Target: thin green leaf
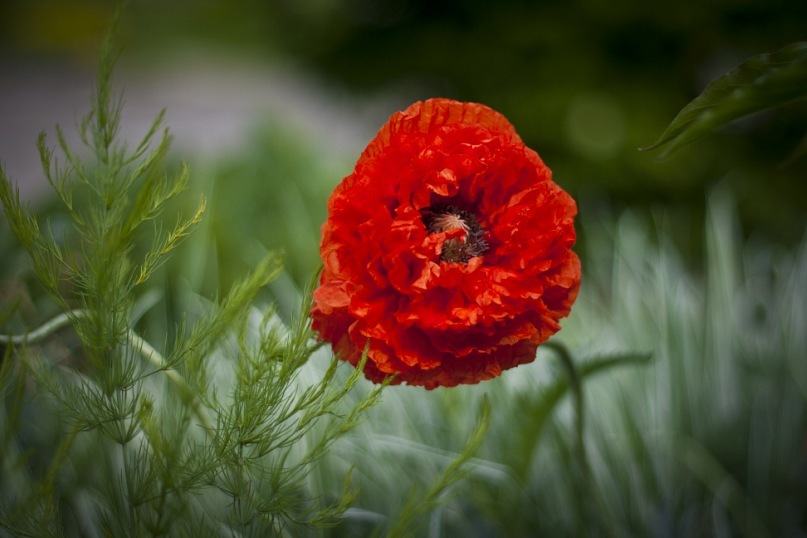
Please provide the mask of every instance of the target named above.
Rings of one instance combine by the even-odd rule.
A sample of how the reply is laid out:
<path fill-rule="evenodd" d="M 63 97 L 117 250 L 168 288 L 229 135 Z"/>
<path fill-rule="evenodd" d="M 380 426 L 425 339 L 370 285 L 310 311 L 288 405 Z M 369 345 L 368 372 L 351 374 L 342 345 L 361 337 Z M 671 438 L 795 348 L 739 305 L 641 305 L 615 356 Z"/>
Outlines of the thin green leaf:
<path fill-rule="evenodd" d="M 148 253 L 144 262 L 140 267 L 138 279 L 135 284 L 139 285 L 146 281 L 149 277 L 165 259 L 166 255 L 177 247 L 192 231 L 201 221 L 203 215 L 206 208 L 206 199 L 202 196 L 199 205 L 195 214 L 191 217 L 179 222 L 171 232 L 167 236 L 157 239 L 152 251 Z"/>
<path fill-rule="evenodd" d="M 424 492 L 414 487 L 401 511 L 393 521 L 391 527 L 386 530 L 385 536 L 392 537 L 398 537 L 415 536 L 415 529 L 418 517 L 431 511 L 440 505 L 446 492 L 455 484 L 467 476 L 471 469 L 467 464 L 476 453 L 485 437 L 490 423 L 490 405 L 486 396 L 481 401 L 476 424 L 469 437 L 465 447 L 447 467 L 444 472 L 435 479 Z"/>
<path fill-rule="evenodd" d="M 782 105 L 799 98 L 807 96 L 807 42 L 800 42 L 771 53 L 758 55 L 750 58 L 731 71 L 710 83 L 702 93 L 681 110 L 654 144 L 641 150 L 651 150 L 667 144 L 661 158 L 668 156 L 676 149 L 708 133 L 733 121 L 756 112 Z"/>

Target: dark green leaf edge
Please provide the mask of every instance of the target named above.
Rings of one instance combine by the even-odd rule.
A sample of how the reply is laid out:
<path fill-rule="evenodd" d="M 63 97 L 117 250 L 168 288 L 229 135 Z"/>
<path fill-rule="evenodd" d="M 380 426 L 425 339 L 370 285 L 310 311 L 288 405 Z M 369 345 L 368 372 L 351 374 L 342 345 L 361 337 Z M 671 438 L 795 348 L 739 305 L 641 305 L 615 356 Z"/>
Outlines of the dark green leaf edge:
<path fill-rule="evenodd" d="M 797 99 L 807 96 L 807 42 L 798 42 L 774 52 L 753 56 L 731 71 L 711 82 L 702 93 L 681 110 L 653 145 L 638 149 L 646 152 L 668 144 L 660 158 L 665 158 L 677 149 L 713 130 L 748 115 L 788 103 Z"/>

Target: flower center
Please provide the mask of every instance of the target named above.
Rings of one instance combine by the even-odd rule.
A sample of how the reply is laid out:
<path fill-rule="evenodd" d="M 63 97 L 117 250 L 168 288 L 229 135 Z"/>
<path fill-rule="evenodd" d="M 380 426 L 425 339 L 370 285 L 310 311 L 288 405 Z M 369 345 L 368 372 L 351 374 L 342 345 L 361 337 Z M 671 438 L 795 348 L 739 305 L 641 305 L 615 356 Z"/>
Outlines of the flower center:
<path fill-rule="evenodd" d="M 461 232 L 444 241 L 440 258 L 445 261 L 466 263 L 470 258 L 484 254 L 489 248 L 487 242 L 484 238 L 484 232 L 473 213 L 450 205 L 439 205 L 430 207 L 424 210 L 423 220 L 429 232 L 433 233 L 450 232 L 458 230 Z"/>

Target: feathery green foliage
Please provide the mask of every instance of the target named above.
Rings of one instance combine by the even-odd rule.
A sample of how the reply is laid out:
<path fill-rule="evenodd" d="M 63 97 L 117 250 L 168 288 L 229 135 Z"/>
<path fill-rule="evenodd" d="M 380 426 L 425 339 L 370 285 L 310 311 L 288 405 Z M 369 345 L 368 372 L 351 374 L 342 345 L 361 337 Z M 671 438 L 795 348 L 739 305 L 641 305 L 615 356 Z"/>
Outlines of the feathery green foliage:
<path fill-rule="evenodd" d="M 487 399 L 483 399 L 480 408 L 480 418 L 469 438 L 465 449 L 460 452 L 455 459 L 448 464 L 443 472 L 422 492 L 414 488 L 410 493 L 398 516 L 390 527 L 385 530 L 385 535 L 391 537 L 416 536 L 419 534 L 415 530 L 416 519 L 418 515 L 431 513 L 440 503 L 442 495 L 453 486 L 470 473 L 471 469 L 465 466 L 466 462 L 476 453 L 483 441 L 489 426 L 490 418 L 490 407 Z"/>
<path fill-rule="evenodd" d="M 185 163 L 175 172 L 165 172 L 170 140 L 161 112 L 144 138 L 132 151 L 118 139 L 123 98 L 112 93 L 112 73 L 116 57 L 114 25 L 103 47 L 91 112 L 79 123 L 79 135 L 91 158 L 80 157 L 57 126 L 57 139 L 64 163 L 59 162 L 41 134 L 38 145 L 45 173 L 72 226 L 62 229 L 41 220 L 23 203 L 0 167 L 0 199 L 14 235 L 30 256 L 34 274 L 61 312 L 32 331 L 0 335 L 3 357 L 0 366 L 0 536 L 280 536 L 305 534 L 337 524 L 358 494 L 348 468 L 338 487 L 324 491 L 311 487 L 311 473 L 337 440 L 350 433 L 379 400 L 385 383 L 355 395 L 365 361 L 346 374 L 337 358 L 321 355 L 306 314 L 310 310 L 311 288 L 298 295 L 296 313 L 285 320 L 271 307 L 260 307 L 256 296 L 282 273 L 282 254 L 272 251 L 219 301 L 163 296 L 160 268 L 180 243 L 200 225 L 206 199 L 164 231 L 162 213 L 187 185 L 190 173 Z M 433 508 L 443 490 L 463 477 L 466 462 L 482 439 L 487 422 L 485 413 L 464 450 L 431 489 L 426 502 L 414 502 L 399 525 L 414 525 L 415 516 Z M 155 312 L 161 302 L 193 306 L 181 312 L 182 321 Z M 0 322 L 20 325 L 16 303 L 3 310 Z"/>
<path fill-rule="evenodd" d="M 355 428 L 381 395 L 383 384 L 344 405 L 362 375 L 362 365 L 343 376 L 334 357 L 316 380 L 299 379 L 318 348 L 305 315 L 311 306 L 304 299 L 291 323 L 284 322 L 272 309 L 255 306 L 258 293 L 281 273 L 282 255 L 273 252 L 220 300 L 185 314 L 185 322 L 165 327 L 149 341 L 136 331 L 138 322 L 160 299 L 152 278 L 171 252 L 199 225 L 206 206 L 204 197 L 190 216 L 180 218 L 174 227 L 160 231 L 160 214 L 187 185 L 190 169 L 183 163 L 175 174 L 163 171 L 171 141 L 160 114 L 142 141 L 132 151 L 118 139 L 123 98 L 112 93 L 112 74 L 116 56 L 113 28 L 103 47 L 91 112 L 79 123 L 79 134 L 90 155 L 89 161 L 70 148 L 60 127 L 56 131 L 63 162 L 58 161 L 43 135 L 37 141 L 45 173 L 73 226 L 63 230 L 42 222 L 22 201 L 0 168 L 0 199 L 14 235 L 30 256 L 35 275 L 62 313 L 28 333 L 1 337 L 0 384 L 0 536 L 260 536 L 283 535 L 335 524 L 357 495 L 347 472 L 340 492 L 328 499 L 306 487 L 309 473 L 337 440 Z M 468 451 L 455 464 L 450 479 L 456 482 Z M 17 315 L 12 307 L 2 313 L 4 324 Z M 479 444 L 480 428 L 469 450 Z M 144 252 L 143 238 L 152 235 Z"/>

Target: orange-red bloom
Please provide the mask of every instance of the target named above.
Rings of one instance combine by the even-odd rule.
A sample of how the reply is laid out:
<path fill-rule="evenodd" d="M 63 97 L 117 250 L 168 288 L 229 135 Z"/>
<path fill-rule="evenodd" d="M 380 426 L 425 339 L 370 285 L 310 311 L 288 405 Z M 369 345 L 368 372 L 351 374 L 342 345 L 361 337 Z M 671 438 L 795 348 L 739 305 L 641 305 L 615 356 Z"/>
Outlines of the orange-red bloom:
<path fill-rule="evenodd" d="M 395 381 L 430 388 L 477 382 L 498 376 L 503 370 L 535 360 L 536 347 L 561 328 L 557 321 L 568 314 L 579 290 L 580 262 L 571 249 L 575 240 L 573 221 L 577 211 L 575 201 L 552 181 L 550 171 L 534 151 L 525 146 L 507 119 L 485 105 L 432 98 L 393 115 L 361 155 L 353 172 L 336 187 L 328 202 L 329 217 L 322 228 L 321 254 L 324 265 L 312 310 L 313 327 L 341 358 L 356 366 L 366 347 L 369 356 L 364 372 L 368 378 L 376 382 L 396 373 Z"/>

